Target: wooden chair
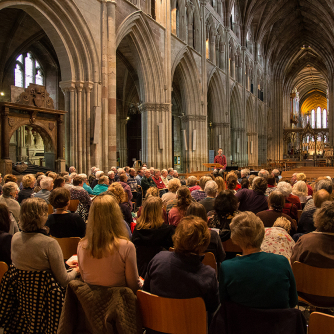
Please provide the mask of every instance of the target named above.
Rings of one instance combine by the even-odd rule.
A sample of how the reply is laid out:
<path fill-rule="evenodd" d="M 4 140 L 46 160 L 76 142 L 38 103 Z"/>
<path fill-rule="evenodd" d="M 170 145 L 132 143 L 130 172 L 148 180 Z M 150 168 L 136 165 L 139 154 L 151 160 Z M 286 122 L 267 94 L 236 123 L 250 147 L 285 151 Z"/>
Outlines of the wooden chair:
<path fill-rule="evenodd" d="M 72 255 L 77 254 L 77 246 L 81 239 L 78 237 L 62 238 L 58 238 L 52 237 L 56 240 L 57 240 L 61 248 L 63 253 L 63 257 L 65 260 L 69 259 Z"/>
<path fill-rule="evenodd" d="M 49 215 L 53 213 L 54 211 L 54 209 L 51 204 L 48 204 L 48 213 Z"/>
<path fill-rule="evenodd" d="M 298 221 L 299 221 L 303 211 L 302 210 L 298 210 Z"/>
<path fill-rule="evenodd" d="M 237 245 L 233 243 L 231 239 L 227 239 L 229 240 L 223 242 L 222 244 L 224 249 L 226 253 L 227 252 L 242 253 L 242 249 Z"/>
<path fill-rule="evenodd" d="M 209 252 L 207 252 L 207 254 L 206 252 L 203 260 L 202 263 L 211 267 L 217 272 L 217 265 L 215 257 L 213 253 Z"/>
<path fill-rule="evenodd" d="M 297 292 L 317 296 L 330 297 L 334 298 L 334 269 L 313 267 L 296 261 L 292 264 L 292 268 L 296 282 Z M 298 297 L 298 300 L 311 306 L 320 307 L 324 307 L 321 305 L 315 305 L 309 302 L 305 299 L 301 297 Z"/>
<path fill-rule="evenodd" d="M 68 208 L 69 211 L 74 212 L 76 211 L 79 203 L 79 200 L 77 199 L 73 200 L 72 198 L 70 201 L 70 204 Z"/>
<path fill-rule="evenodd" d="M 7 272 L 8 268 L 8 265 L 4 262 L 1 261 L 0 264 L 0 282 L 1 282 L 3 275 Z"/>
<path fill-rule="evenodd" d="M 317 312 L 314 312 L 310 314 L 308 329 L 308 334 L 334 334 L 334 316 L 329 315 Z"/>
<path fill-rule="evenodd" d="M 138 305 L 142 316 L 143 327 L 161 332 L 175 334 L 207 334 L 207 327 L 206 310 L 204 302 L 202 298 L 180 299 L 174 299 L 161 297 L 139 290 L 137 292 Z"/>

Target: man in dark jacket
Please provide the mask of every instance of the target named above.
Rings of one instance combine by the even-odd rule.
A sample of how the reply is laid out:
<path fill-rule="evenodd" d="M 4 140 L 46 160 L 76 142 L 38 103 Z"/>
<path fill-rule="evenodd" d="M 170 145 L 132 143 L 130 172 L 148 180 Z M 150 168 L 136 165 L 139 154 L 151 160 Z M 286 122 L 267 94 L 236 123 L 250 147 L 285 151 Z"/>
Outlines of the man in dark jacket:
<path fill-rule="evenodd" d="M 153 180 L 151 176 L 151 174 L 150 170 L 145 170 L 144 176 L 141 181 L 141 185 L 143 194 L 143 198 L 145 198 L 146 195 L 146 191 L 151 187 L 157 187 L 156 184 Z"/>

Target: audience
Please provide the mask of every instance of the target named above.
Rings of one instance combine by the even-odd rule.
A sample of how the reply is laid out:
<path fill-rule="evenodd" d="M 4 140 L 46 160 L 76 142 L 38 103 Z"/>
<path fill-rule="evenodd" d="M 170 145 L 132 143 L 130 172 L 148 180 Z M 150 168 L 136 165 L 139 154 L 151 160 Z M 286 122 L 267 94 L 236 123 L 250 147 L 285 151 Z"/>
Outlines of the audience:
<path fill-rule="evenodd" d="M 267 182 L 264 178 L 260 177 L 256 177 L 253 182 L 252 189 L 242 189 L 235 194 L 238 199 L 240 203 L 239 208 L 240 211 L 250 211 L 256 214 L 261 211 L 268 209 L 268 203 L 266 195 L 265 197 L 265 192 L 267 188 Z"/>
<path fill-rule="evenodd" d="M 285 256 L 289 261 L 291 257 L 293 248 L 295 246 L 295 242 L 289 234 L 291 229 L 291 222 L 287 218 L 283 217 L 279 217 L 274 223 L 273 227 L 265 228 L 265 235 L 263 241 L 261 245 L 261 251 L 268 253 L 271 253 Z"/>
<path fill-rule="evenodd" d="M 303 181 L 297 181 L 293 186 L 292 191 L 292 195 L 297 196 L 299 199 L 302 206 L 303 208 L 308 199 L 312 198 L 312 196 L 308 196 L 308 189 L 306 183 Z"/>
<path fill-rule="evenodd" d="M 36 180 L 34 176 L 31 174 L 26 174 L 28 175 L 24 175 L 22 179 L 22 183 L 23 189 L 19 191 L 18 196 L 18 203 L 20 203 L 24 200 L 31 197 L 34 193 L 34 188 Z"/>
<path fill-rule="evenodd" d="M 61 187 L 65 187 L 65 178 L 60 176 L 58 176 L 54 181 L 54 185 L 53 189 L 59 188 Z"/>
<path fill-rule="evenodd" d="M 221 302 L 226 301 L 231 301 L 250 308 L 269 309 L 277 309 L 292 308 L 296 306 L 298 298 L 294 276 L 289 261 L 283 256 L 270 253 L 261 252 L 261 245 L 264 238 L 265 232 L 264 226 L 260 218 L 256 217 L 254 213 L 250 212 L 243 212 L 236 216 L 230 224 L 232 241 L 242 248 L 242 255 L 223 262 L 220 267 L 219 284 L 220 298 Z"/>
<path fill-rule="evenodd" d="M 141 180 L 141 184 L 143 195 L 144 199 L 146 195 L 146 191 L 151 187 L 156 187 L 156 183 L 153 180 L 151 176 L 151 171 L 147 169 L 148 170 L 145 170 L 143 178 Z"/>
<path fill-rule="evenodd" d="M 78 237 L 82 238 L 85 236 L 86 226 L 84 221 L 78 214 L 69 212 L 68 209 L 70 202 L 70 191 L 64 187 L 60 187 L 53 190 L 49 197 L 49 201 L 55 210 L 54 213 L 49 215 L 45 225 L 49 228 L 49 232 L 51 236 L 58 238 L 74 237 Z"/>
<path fill-rule="evenodd" d="M 229 172 L 226 177 L 226 183 L 227 189 L 235 193 L 236 193 L 236 190 L 241 188 L 240 186 L 238 187 L 237 177 L 235 173 L 233 172 Z"/>
<path fill-rule="evenodd" d="M 131 208 L 132 206 L 132 199 L 133 197 L 130 186 L 127 184 L 127 180 L 128 178 L 126 174 L 127 173 L 123 173 L 119 175 L 119 180 L 118 182 L 120 183 L 124 190 L 127 195 L 128 202 L 130 206 Z"/>
<path fill-rule="evenodd" d="M 4 262 L 9 266 L 11 263 L 11 242 L 13 233 L 10 233 L 11 226 L 13 223 L 10 217 L 10 213 L 6 205 L 2 203 L 0 205 L 0 261 Z"/>
<path fill-rule="evenodd" d="M 200 188 L 200 186 L 196 183 L 198 183 L 197 181 L 197 177 L 195 176 L 190 176 L 187 178 L 186 185 L 189 189 L 191 193 L 192 191 L 196 190 L 199 190 Z"/>
<path fill-rule="evenodd" d="M 208 246 L 210 241 L 210 233 L 206 223 L 203 219 L 193 216 L 186 216 L 177 227 L 173 237 L 174 247 L 174 252 L 160 252 L 151 260 L 148 266 L 143 287 L 143 290 L 162 297 L 183 299 L 199 297 L 203 298 L 206 308 L 209 313 L 215 312 L 219 305 L 218 284 L 215 270 L 209 266 L 205 265 L 201 263 L 202 258 L 201 256 Z"/>
<path fill-rule="evenodd" d="M 18 269 L 32 271 L 51 271 L 57 281 L 61 286 L 66 287 L 69 281 L 75 278 L 79 272 L 77 266 L 70 272 L 66 272 L 62 251 L 57 241 L 47 236 L 47 232 L 45 225 L 48 215 L 48 206 L 45 200 L 41 198 L 28 198 L 22 203 L 20 217 L 20 224 L 21 232 L 16 233 L 12 238 L 11 253 L 12 264 Z"/>
<path fill-rule="evenodd" d="M 93 202 L 89 213 L 86 234 L 85 238 L 79 243 L 77 252 L 78 256 L 78 263 L 82 279 L 88 284 L 112 287 L 128 287 L 135 293 L 141 286 L 139 279 L 137 267 L 136 252 L 135 246 L 128 238 L 128 232 L 123 221 L 123 216 L 118 204 L 112 195 L 105 195 L 96 197 Z"/>
<path fill-rule="evenodd" d="M 20 205 L 16 200 L 15 198 L 17 197 L 19 190 L 19 188 L 15 182 L 7 182 L 3 187 L 3 192 L 1 196 L 0 197 L 0 203 L 4 204 L 8 207 L 9 211 L 13 216 L 14 217 L 16 222 L 19 223 L 20 208 L 21 210 Z"/>
<path fill-rule="evenodd" d="M 241 182 L 240 186 L 241 184 L 241 189 L 249 189 L 250 184 L 248 179 L 245 177 L 243 178 L 242 178 Z M 240 190 L 239 188 L 238 192 Z"/>
<path fill-rule="evenodd" d="M 93 191 L 89 185 L 88 183 L 88 179 L 86 174 L 79 174 L 78 176 L 82 178 L 83 180 L 83 188 L 87 191 L 89 195 L 93 195 Z"/>
<path fill-rule="evenodd" d="M 163 205 L 167 205 L 168 202 L 171 201 L 175 200 L 177 196 L 176 195 L 177 191 L 181 186 L 180 180 L 178 179 L 174 179 L 173 177 L 168 183 L 168 192 L 162 195 L 162 197 L 161 197 Z"/>
<path fill-rule="evenodd" d="M 333 188 L 332 183 L 332 182 L 325 178 L 318 178 L 316 182 L 314 187 L 314 191 L 313 195 L 318 191 L 323 189 L 326 190 L 331 196 Z M 315 209 L 314 199 L 311 199 L 309 200 L 308 200 L 304 207 L 303 212 L 305 212 L 309 210 Z"/>
<path fill-rule="evenodd" d="M 303 181 L 305 182 L 308 189 L 308 194 L 306 195 L 311 196 L 313 195 L 313 191 L 312 187 L 308 184 L 306 175 L 303 173 L 298 173 L 296 176 L 296 180 L 299 181 Z"/>
<path fill-rule="evenodd" d="M 136 248 L 138 272 L 140 276 L 145 277 L 148 264 L 156 254 L 163 250 L 169 250 L 170 247 L 173 247 L 172 235 L 174 234 L 174 229 L 172 226 L 164 224 L 164 221 L 162 213 L 162 200 L 158 197 L 150 196 L 144 202 L 140 217 L 137 219 L 137 223 L 132 236 L 132 241 Z"/>
<path fill-rule="evenodd" d="M 206 198 L 206 194 L 204 190 L 205 188 L 205 184 L 209 181 L 213 179 L 209 176 L 202 176 L 199 181 L 199 183 L 200 189 L 194 190 L 191 192 L 191 196 L 194 200 L 198 202 Z"/>
<path fill-rule="evenodd" d="M 175 227 L 176 227 L 184 216 L 186 211 L 188 207 L 192 201 L 189 189 L 185 186 L 182 186 L 178 189 L 177 194 L 177 201 L 176 206 L 175 206 L 170 210 L 168 214 L 168 218 L 169 224 L 174 226 Z"/>
<path fill-rule="evenodd" d="M 54 182 L 53 178 L 47 176 L 41 179 L 40 184 L 41 190 L 34 195 L 34 197 L 43 199 L 48 205 L 49 203 L 49 197 L 53 188 Z"/>
<path fill-rule="evenodd" d="M 274 176 L 273 175 L 269 175 L 267 178 L 267 189 L 265 193 L 266 196 L 269 196 L 271 192 L 275 191 L 276 189 L 276 180 Z"/>
<path fill-rule="evenodd" d="M 98 181 L 98 184 L 94 187 L 93 191 L 93 195 L 98 195 L 103 192 L 107 191 L 109 186 L 109 180 L 108 176 L 104 175 L 102 177 L 101 175 Z"/>
<path fill-rule="evenodd" d="M 297 196 L 291 195 L 292 189 L 292 185 L 287 182 L 283 181 L 278 183 L 277 187 L 277 191 L 281 192 L 285 199 L 285 204 L 283 210 L 284 213 L 288 215 L 293 219 L 297 221 L 298 221 L 298 210 L 301 209 L 301 206 L 299 198 Z"/>
<path fill-rule="evenodd" d="M 91 199 L 86 190 L 84 190 L 83 185 L 83 179 L 79 176 L 75 176 L 73 180 L 73 186 L 69 189 L 71 196 L 71 200 L 79 200 L 79 204 L 76 213 L 77 211 L 84 221 L 88 220 L 87 219 L 91 204 Z"/>
<path fill-rule="evenodd" d="M 221 262 L 225 259 L 226 255 L 221 242 L 219 235 L 216 231 L 210 229 L 210 242 L 205 252 L 212 252 L 215 257 L 218 267 Z M 189 206 L 186 212 L 185 216 L 193 216 L 198 217 L 202 219 L 207 223 L 208 219 L 205 207 L 201 204 L 197 202 L 192 202 Z"/>
<path fill-rule="evenodd" d="M 221 176 L 216 176 L 214 180 L 216 183 L 218 187 L 218 191 L 217 192 L 218 194 L 226 189 L 226 184 L 224 180 Z"/>
<path fill-rule="evenodd" d="M 207 213 L 212 210 L 214 209 L 215 198 L 216 198 L 218 190 L 218 187 L 215 181 L 211 180 L 205 184 L 205 188 L 204 189 L 207 197 L 199 202 L 199 203 L 203 205 L 206 210 Z"/>

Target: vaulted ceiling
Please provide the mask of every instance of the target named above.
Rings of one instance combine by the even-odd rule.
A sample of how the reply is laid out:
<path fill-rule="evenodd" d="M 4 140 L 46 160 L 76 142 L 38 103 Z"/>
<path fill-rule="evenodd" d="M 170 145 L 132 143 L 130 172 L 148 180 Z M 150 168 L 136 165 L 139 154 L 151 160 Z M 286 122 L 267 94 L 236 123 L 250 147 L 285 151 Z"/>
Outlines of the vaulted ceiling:
<path fill-rule="evenodd" d="M 267 60 L 267 71 L 271 73 L 276 80 L 282 80 L 284 91 L 291 92 L 295 87 L 299 91 L 302 104 L 307 99 L 309 100 L 312 94 L 326 98 L 329 80 L 334 74 L 334 64 L 333 60 L 334 50 L 334 1 L 330 0 L 238 0 L 234 3 L 238 9 L 243 41 L 247 32 L 251 31 L 259 53 Z"/>

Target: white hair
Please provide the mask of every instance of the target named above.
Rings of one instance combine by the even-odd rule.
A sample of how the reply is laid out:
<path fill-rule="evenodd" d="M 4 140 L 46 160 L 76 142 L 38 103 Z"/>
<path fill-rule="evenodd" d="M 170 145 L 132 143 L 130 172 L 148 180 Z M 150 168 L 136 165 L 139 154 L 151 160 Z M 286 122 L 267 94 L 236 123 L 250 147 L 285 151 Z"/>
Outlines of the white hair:
<path fill-rule="evenodd" d="M 96 178 L 99 179 L 100 177 L 101 176 L 105 173 L 102 171 L 97 171 L 96 174 Z"/>
<path fill-rule="evenodd" d="M 248 169 L 242 169 L 241 172 L 241 176 L 244 175 L 244 176 L 248 176 L 250 174 L 250 170 Z"/>
<path fill-rule="evenodd" d="M 292 191 L 292 187 L 290 183 L 284 181 L 277 183 L 277 190 L 281 192 L 284 197 L 288 197 L 291 193 Z"/>
<path fill-rule="evenodd" d="M 108 175 L 115 174 L 114 171 L 113 172 L 112 170 L 108 172 Z"/>
<path fill-rule="evenodd" d="M 165 169 L 161 170 L 161 172 L 162 174 L 168 171 Z"/>
<path fill-rule="evenodd" d="M 41 189 L 48 189 L 53 181 L 55 181 L 50 177 L 45 177 L 41 179 L 40 184 Z"/>
<path fill-rule="evenodd" d="M 74 172 L 75 173 L 71 173 L 70 175 L 70 179 L 72 179 L 73 180 L 75 176 L 79 175 L 78 174 Z"/>
<path fill-rule="evenodd" d="M 267 178 L 269 174 L 269 172 L 267 170 L 263 169 L 261 169 L 258 174 L 259 177 L 262 177 Z"/>
<path fill-rule="evenodd" d="M 82 178 L 83 178 L 84 181 L 87 180 L 87 175 L 83 173 L 78 175 L 78 176 Z"/>
<path fill-rule="evenodd" d="M 274 169 L 273 171 L 272 169 L 272 173 L 274 176 L 278 176 L 280 173 L 280 171 L 278 169 Z"/>
<path fill-rule="evenodd" d="M 120 168 L 117 170 L 118 174 L 121 174 L 125 172 L 123 168 Z"/>
<path fill-rule="evenodd" d="M 213 195 L 215 196 L 218 190 L 218 186 L 216 182 L 212 180 L 211 180 L 207 182 L 206 182 L 204 190 L 207 195 Z"/>
<path fill-rule="evenodd" d="M 173 173 L 178 173 L 178 171 L 176 170 L 172 170 L 175 172 Z"/>
<path fill-rule="evenodd" d="M 308 189 L 306 183 L 303 181 L 297 181 L 294 185 L 292 190 L 292 194 L 298 196 L 307 196 L 308 194 Z"/>

